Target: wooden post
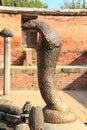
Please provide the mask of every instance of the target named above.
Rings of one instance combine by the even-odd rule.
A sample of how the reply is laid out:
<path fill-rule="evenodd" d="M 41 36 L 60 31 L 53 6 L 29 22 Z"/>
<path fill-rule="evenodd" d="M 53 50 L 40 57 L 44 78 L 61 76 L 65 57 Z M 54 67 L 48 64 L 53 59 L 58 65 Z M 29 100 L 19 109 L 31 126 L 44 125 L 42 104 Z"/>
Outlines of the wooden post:
<path fill-rule="evenodd" d="M 13 34 L 8 28 L 4 28 L 0 33 L 1 36 L 4 37 L 4 84 L 3 91 L 3 95 L 9 94 L 10 92 L 10 41 L 12 40 L 9 38 L 13 36 Z"/>

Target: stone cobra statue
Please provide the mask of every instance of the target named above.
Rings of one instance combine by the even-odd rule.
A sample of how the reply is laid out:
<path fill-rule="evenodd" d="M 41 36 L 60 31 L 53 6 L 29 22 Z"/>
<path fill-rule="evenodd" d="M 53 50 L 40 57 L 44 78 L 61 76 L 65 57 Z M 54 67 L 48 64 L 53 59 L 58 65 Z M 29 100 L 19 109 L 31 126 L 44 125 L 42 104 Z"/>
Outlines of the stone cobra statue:
<path fill-rule="evenodd" d="M 58 59 L 58 56 L 60 52 L 61 46 L 61 41 L 59 37 L 58 38 L 58 33 L 48 24 L 42 21 L 38 20 L 32 20 L 27 22 L 22 26 L 26 29 L 33 29 L 40 33 L 40 43 L 37 43 L 37 55 L 38 73 L 38 81 L 41 94 L 43 98 L 47 105 L 43 108 L 44 118 L 45 118 L 45 122 L 56 123 L 65 123 L 72 122 L 76 120 L 76 116 L 70 111 L 68 106 L 61 98 L 58 94 L 55 86 L 54 77 L 56 67 Z"/>

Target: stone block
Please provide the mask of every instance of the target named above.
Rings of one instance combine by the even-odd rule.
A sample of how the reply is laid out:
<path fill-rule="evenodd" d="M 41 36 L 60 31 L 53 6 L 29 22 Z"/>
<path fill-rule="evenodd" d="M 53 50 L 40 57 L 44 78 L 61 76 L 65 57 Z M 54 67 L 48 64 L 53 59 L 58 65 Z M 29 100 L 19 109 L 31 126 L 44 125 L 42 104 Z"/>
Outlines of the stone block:
<path fill-rule="evenodd" d="M 6 114 L 5 119 L 7 122 L 14 124 L 22 122 L 21 116 L 20 115 L 16 115 Z"/>
<path fill-rule="evenodd" d="M 5 117 L 5 113 L 4 112 L 0 112 L 0 120 L 3 120 Z"/>
<path fill-rule="evenodd" d="M 83 123 L 79 121 L 75 121 L 75 122 L 63 124 L 59 124 L 45 123 L 44 125 L 44 129 L 47 130 L 87 130 L 87 126 L 83 124 Z"/>
<path fill-rule="evenodd" d="M 0 111 L 11 114 L 16 115 L 20 115 L 22 113 L 22 109 L 16 106 L 11 105 L 3 103 L 4 104 L 0 104 Z"/>
<path fill-rule="evenodd" d="M 21 114 L 21 119 L 22 117 L 23 122 L 28 123 L 29 123 L 29 114 Z"/>
<path fill-rule="evenodd" d="M 18 124 L 15 128 L 15 130 L 30 130 L 29 126 L 27 124 L 23 123 L 22 124 Z"/>

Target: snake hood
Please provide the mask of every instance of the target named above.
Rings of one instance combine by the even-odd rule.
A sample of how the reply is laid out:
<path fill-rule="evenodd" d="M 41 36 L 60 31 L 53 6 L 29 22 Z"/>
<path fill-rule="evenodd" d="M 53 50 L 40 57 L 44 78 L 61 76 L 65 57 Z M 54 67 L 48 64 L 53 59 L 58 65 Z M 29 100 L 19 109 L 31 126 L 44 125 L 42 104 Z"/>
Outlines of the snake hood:
<path fill-rule="evenodd" d="M 22 27 L 24 27 L 26 29 L 32 29 L 37 30 L 40 34 L 40 36 L 41 34 L 43 38 L 44 36 L 44 38 L 49 45 L 49 46 L 52 50 L 52 46 L 54 49 L 54 47 L 58 47 L 58 49 L 61 45 L 61 41 L 58 35 L 58 32 L 52 27 L 47 23 L 44 22 L 40 20 L 35 20 L 37 19 L 33 20 L 29 20 L 28 22 L 24 23 Z"/>

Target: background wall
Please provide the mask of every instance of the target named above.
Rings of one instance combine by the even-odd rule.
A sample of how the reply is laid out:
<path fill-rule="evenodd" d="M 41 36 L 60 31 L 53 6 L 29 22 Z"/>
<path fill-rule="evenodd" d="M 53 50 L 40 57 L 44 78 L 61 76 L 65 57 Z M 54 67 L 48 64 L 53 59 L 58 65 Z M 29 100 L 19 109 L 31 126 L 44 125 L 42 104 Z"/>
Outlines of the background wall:
<path fill-rule="evenodd" d="M 57 30 L 60 37 L 62 41 L 62 48 L 58 63 L 61 65 L 83 65 L 87 64 L 87 16 L 39 16 L 38 18 L 48 23 L 52 26 Z"/>
<path fill-rule="evenodd" d="M 87 64 L 87 16 L 38 16 L 38 19 L 42 20 L 48 23 L 52 26 L 58 31 L 58 35 L 59 35 L 62 41 L 62 47 L 61 52 L 59 57 L 59 61 L 58 64 L 63 65 L 83 65 Z M 22 46 L 23 41 L 22 36 L 22 29 L 21 27 L 22 23 L 22 19 L 20 14 L 0 14 L 0 30 L 1 30 L 5 27 L 9 27 L 14 33 L 14 37 L 12 38 L 11 47 L 11 63 L 15 65 L 17 65 L 22 64 L 25 57 L 24 54 Z M 0 37 L 0 64 L 3 64 L 3 38 Z"/>
<path fill-rule="evenodd" d="M 14 64 L 15 64 L 16 61 L 18 65 L 19 64 L 21 63 L 18 63 L 22 61 L 19 59 L 22 55 L 22 53 L 23 53 L 21 48 L 22 40 L 21 24 L 21 15 L 19 14 L 0 14 L 0 31 L 6 27 L 10 28 L 11 30 L 14 34 L 14 35 L 11 39 L 11 63 Z M 0 37 L 0 65 L 4 64 L 3 63 L 3 59 L 4 47 L 4 42 L 2 37 Z"/>
<path fill-rule="evenodd" d="M 58 35 L 59 35 L 62 41 L 62 47 L 58 62 L 58 64 L 55 76 L 56 84 L 57 89 L 87 89 L 87 66 L 86 68 L 87 60 L 87 16 L 38 16 L 38 19 L 42 20 L 48 23 L 52 26 L 58 31 Z M 34 89 L 34 90 L 38 89 L 37 74 L 37 69 L 35 64 L 36 56 L 36 52 L 33 48 L 32 55 L 32 59 L 34 59 L 34 64 L 33 64 L 30 66 L 26 66 L 22 65 L 27 59 L 26 58 L 26 52 L 25 52 L 23 47 L 22 46 L 23 39 L 22 38 L 22 31 L 21 26 L 22 22 L 22 18 L 20 14 L 11 15 L 9 14 L 0 14 L 0 30 L 4 28 L 4 27 L 8 27 L 14 32 L 14 36 L 11 41 L 11 63 L 14 65 L 21 65 L 23 66 L 15 66 L 11 67 L 11 90 L 19 90 L 23 89 L 27 90 Z M 0 65 L 4 64 L 3 63 L 3 52 L 4 48 L 3 39 L 4 38 L 0 37 Z M 3 67 L 0 67 L 0 89 L 3 89 Z M 30 58 L 30 54 L 28 57 Z"/>

